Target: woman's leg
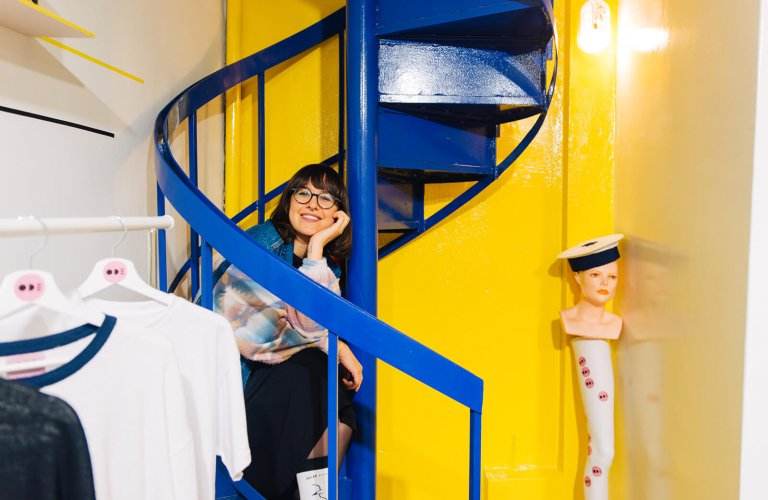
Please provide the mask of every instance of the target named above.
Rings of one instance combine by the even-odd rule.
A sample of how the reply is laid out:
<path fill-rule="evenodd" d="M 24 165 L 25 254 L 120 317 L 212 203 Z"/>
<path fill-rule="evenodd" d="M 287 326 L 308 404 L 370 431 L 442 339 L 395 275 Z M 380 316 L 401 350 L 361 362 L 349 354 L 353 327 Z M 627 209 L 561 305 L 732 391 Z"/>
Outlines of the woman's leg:
<path fill-rule="evenodd" d="M 308 454 L 304 463 L 297 474 L 297 486 L 300 493 L 300 500 L 312 500 L 326 492 L 328 485 L 327 479 L 329 473 L 337 474 L 343 459 L 350 445 L 355 426 L 355 419 L 351 401 L 353 394 L 345 390 L 340 378 L 338 383 L 339 405 L 339 414 L 337 440 L 337 445 L 336 467 L 331 468 L 329 464 L 328 427 L 324 428 L 322 433 Z M 320 404 L 323 416 L 327 411 L 323 399 Z M 340 377 L 345 376 L 341 372 Z"/>
<path fill-rule="evenodd" d="M 330 468 L 328 464 L 328 433 L 327 428 L 311 451 L 297 475 L 297 487 L 294 498 L 296 500 L 310 500 L 319 495 L 327 492 L 327 475 Z M 350 443 L 353 430 L 350 426 L 340 422 L 338 430 L 338 467 L 339 467 Z M 337 473 L 338 469 L 332 473 Z"/>
<path fill-rule="evenodd" d="M 606 340 L 580 338 L 572 341 L 572 347 L 574 352 L 576 373 L 587 421 L 588 438 L 587 449 L 587 459 L 584 472 L 584 482 L 585 500 L 608 500 L 608 474 L 614 455 L 614 380 L 610 345 Z"/>
<path fill-rule="evenodd" d="M 338 466 L 340 467 L 343 458 L 346 454 L 350 443 L 353 431 L 349 426 L 340 422 L 338 432 Z M 309 459 L 324 457 L 328 457 L 328 431 L 326 429 L 319 441 L 316 444 L 307 457 Z"/>

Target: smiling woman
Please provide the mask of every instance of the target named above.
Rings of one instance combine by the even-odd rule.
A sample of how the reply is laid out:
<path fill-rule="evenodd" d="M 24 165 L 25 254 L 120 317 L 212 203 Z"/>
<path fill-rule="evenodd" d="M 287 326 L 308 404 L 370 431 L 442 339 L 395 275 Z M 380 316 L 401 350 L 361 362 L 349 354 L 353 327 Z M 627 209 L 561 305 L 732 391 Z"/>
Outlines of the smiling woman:
<path fill-rule="evenodd" d="M 326 397 L 327 387 L 327 330 L 272 294 L 225 260 L 217 266 L 214 309 L 228 319 L 232 325 L 241 354 L 249 441 L 253 462 L 244 472 L 244 478 L 268 499 L 298 499 L 297 474 L 327 467 Z M 301 168 L 289 181 L 270 220 L 245 231 L 256 241 L 308 277 L 338 294 L 341 265 L 349 254 L 351 243 L 350 217 L 346 214 L 348 197 L 341 178 L 331 167 L 313 164 Z M 344 454 L 356 426 L 351 400 L 362 382 L 362 367 L 349 348 L 339 340 L 339 455 Z"/>

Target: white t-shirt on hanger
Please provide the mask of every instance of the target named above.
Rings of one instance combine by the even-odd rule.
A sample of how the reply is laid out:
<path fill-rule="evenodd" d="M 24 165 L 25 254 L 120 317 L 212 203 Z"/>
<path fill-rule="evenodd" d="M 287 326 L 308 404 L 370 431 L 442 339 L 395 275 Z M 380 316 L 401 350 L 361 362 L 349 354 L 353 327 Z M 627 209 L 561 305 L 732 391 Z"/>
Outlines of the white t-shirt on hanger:
<path fill-rule="evenodd" d="M 190 422 L 195 440 L 198 487 L 200 498 L 213 499 L 215 495 L 215 457 L 219 455 L 235 481 L 240 479 L 251 458 L 248 441 L 239 352 L 229 322 L 222 316 L 170 294 L 171 303 L 167 306 L 155 301 L 135 302 L 120 302 L 89 298 L 84 299 L 88 305 L 119 320 L 144 327 L 168 339 L 173 347 L 182 377 Z"/>
<path fill-rule="evenodd" d="M 11 372 L 8 376 L 67 402 L 76 412 L 82 423 L 91 456 L 96 498 L 115 500 L 187 500 L 198 497 L 193 436 L 188 421 L 181 379 L 173 350 L 168 340 L 151 332 L 108 316 L 101 326 L 83 325 L 64 332 L 43 337 L 0 343 L 0 356 L 5 363 L 9 356 L 29 355 L 64 360 L 64 364 L 41 374 L 20 374 Z M 13 318 L 0 321 L 3 340 L 13 338 Z"/>

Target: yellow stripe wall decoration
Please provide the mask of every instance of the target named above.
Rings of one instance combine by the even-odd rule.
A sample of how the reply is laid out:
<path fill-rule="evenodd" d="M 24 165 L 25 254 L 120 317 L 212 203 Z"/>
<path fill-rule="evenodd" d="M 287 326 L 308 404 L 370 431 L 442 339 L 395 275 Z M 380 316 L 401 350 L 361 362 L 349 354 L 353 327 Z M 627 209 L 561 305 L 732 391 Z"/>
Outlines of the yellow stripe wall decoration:
<path fill-rule="evenodd" d="M 35 4 L 28 0 L 0 0 L 0 25 L 27 36 L 46 36 L 92 38 L 96 35 L 89 31 L 47 9 Z"/>
<path fill-rule="evenodd" d="M 142 84 L 145 83 L 143 79 L 137 76 L 99 59 L 94 57 L 54 39 L 47 37 L 40 37 L 39 39 L 45 42 L 60 48 L 76 55 L 116 73 Z"/>

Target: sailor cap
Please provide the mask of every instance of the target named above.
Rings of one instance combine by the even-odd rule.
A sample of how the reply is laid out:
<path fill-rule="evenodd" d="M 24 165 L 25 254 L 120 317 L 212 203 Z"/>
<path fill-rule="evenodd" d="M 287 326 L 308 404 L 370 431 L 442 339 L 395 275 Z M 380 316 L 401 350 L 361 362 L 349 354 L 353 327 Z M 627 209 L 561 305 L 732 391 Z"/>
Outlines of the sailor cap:
<path fill-rule="evenodd" d="M 622 234 L 613 234 L 585 241 L 560 253 L 557 258 L 567 258 L 571 268 L 574 272 L 578 272 L 600 266 L 618 260 L 620 256 L 618 249 L 618 242 L 625 236 Z"/>

